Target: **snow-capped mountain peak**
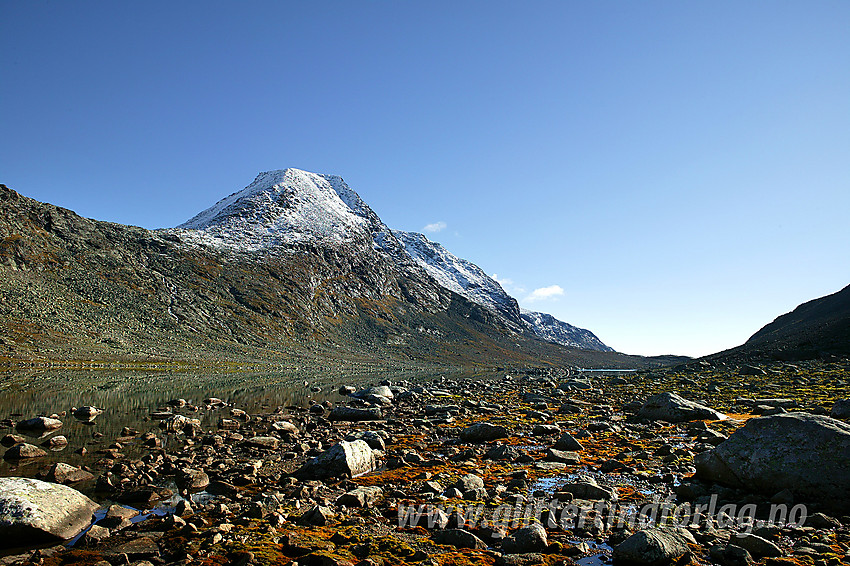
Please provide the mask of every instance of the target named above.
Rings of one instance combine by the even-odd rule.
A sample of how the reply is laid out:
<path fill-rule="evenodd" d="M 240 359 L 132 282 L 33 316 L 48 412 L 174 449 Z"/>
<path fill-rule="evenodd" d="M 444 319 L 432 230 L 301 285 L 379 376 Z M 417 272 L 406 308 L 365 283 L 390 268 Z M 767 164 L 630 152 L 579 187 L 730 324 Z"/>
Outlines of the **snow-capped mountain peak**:
<path fill-rule="evenodd" d="M 387 231 L 377 216 L 339 176 L 318 174 L 291 168 L 260 173 L 252 183 L 242 190 L 222 199 L 214 205 L 177 227 L 187 240 L 222 248 L 228 248 L 240 251 L 254 251 L 278 245 L 308 241 L 334 244 L 357 240 L 372 240 L 373 230 Z"/>

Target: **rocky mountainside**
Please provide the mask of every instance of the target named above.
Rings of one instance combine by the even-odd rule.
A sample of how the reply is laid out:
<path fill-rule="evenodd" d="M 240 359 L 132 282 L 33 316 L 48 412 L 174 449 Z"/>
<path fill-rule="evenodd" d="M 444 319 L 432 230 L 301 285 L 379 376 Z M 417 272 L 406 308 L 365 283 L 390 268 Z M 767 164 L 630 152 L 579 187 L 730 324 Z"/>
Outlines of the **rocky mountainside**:
<path fill-rule="evenodd" d="M 352 365 L 391 367 L 418 365 L 561 365 L 633 367 L 656 362 L 604 352 L 588 352 L 547 345 L 511 329 L 500 316 L 439 285 L 407 254 L 398 239 L 340 178 L 310 174 L 292 169 L 261 174 L 252 184 L 175 229 L 156 231 L 82 218 L 68 210 L 28 198 L 0 185 L 0 363 L 28 360 L 197 360 L 204 363 L 226 360 L 260 360 L 300 367 Z"/>
<path fill-rule="evenodd" d="M 809 301 L 800 305 L 792 311 L 782 315 L 759 330 L 741 346 L 716 354 L 709 358 L 728 357 L 753 357 L 791 360 L 816 358 L 831 355 L 850 355 L 850 285 L 835 293 Z"/>
<path fill-rule="evenodd" d="M 415 262 L 420 266 L 443 287 L 456 293 L 482 306 L 500 316 L 508 326 L 518 332 L 530 333 L 543 340 L 570 347 L 602 351 L 615 351 L 603 343 L 590 331 L 573 326 L 548 314 L 529 311 L 520 308 L 515 298 L 511 297 L 496 280 L 486 274 L 481 268 L 469 261 L 455 256 L 441 245 L 430 240 L 422 234 L 410 232 L 392 231 Z"/>
<path fill-rule="evenodd" d="M 499 315 L 514 329 L 519 332 L 526 331 L 517 301 L 504 290 L 499 283 L 489 276 L 478 266 L 451 253 L 438 243 L 431 241 L 422 234 L 411 232 L 393 231 L 393 235 L 402 243 L 406 252 L 418 265 L 444 288 L 456 293 L 478 304 Z"/>
<path fill-rule="evenodd" d="M 588 330 L 576 327 L 560 320 L 549 314 L 521 309 L 522 318 L 538 337 L 544 340 L 566 346 L 590 350 L 607 351 L 614 352 L 613 348 L 606 345 L 594 334 Z"/>

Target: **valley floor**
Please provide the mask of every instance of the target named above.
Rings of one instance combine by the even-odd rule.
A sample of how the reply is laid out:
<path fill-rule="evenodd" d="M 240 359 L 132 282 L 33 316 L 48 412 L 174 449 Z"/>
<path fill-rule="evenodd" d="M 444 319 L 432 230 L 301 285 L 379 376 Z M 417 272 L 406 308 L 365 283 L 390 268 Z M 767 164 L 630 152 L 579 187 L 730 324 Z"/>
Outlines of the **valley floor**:
<path fill-rule="evenodd" d="M 392 403 L 366 395 L 381 418 L 351 422 L 335 420 L 341 406 L 352 406 L 364 419 L 371 404 L 339 394 L 340 378 L 296 386 L 273 379 L 246 385 L 235 376 L 215 383 L 225 400 L 167 401 L 191 390 L 139 382 L 153 393 L 123 410 L 135 420 L 121 421 L 116 410 L 81 428 L 68 415 L 69 448 L 31 461 L 7 461 L 0 475 L 43 476 L 50 463 L 66 461 L 93 474 L 75 486 L 105 505 L 116 501 L 133 509 L 161 509 L 145 521 L 114 521 L 81 537 L 73 546 L 49 546 L 36 550 L 8 550 L 0 564 L 186 564 L 343 565 L 580 564 L 588 566 L 622 562 L 630 544 L 636 563 L 804 565 L 829 566 L 850 562 L 850 520 L 845 510 L 823 501 L 786 500 L 806 507 L 808 523 L 765 525 L 754 538 L 739 533 L 746 528 L 712 521 L 693 525 L 663 546 L 668 555 L 657 557 L 651 544 L 630 537 L 641 525 L 592 520 L 614 507 L 648 514 L 662 502 L 682 504 L 717 493 L 717 506 L 755 504 L 760 514 L 778 500 L 776 495 L 694 481 L 694 455 L 711 449 L 761 413 L 793 412 L 828 415 L 837 401 L 850 397 L 850 360 L 736 367 L 701 364 L 620 374 L 459 374 L 383 375 L 394 386 Z M 367 443 L 377 459 L 376 469 L 352 478 L 298 473 L 307 461 L 342 441 Z M 687 420 L 680 422 L 636 418 L 643 401 L 661 392 L 673 392 L 726 414 L 727 420 Z M 553 499 L 594 510 L 584 523 L 547 523 Z M 51 408 L 47 396 L 20 409 L 6 408 L 10 437 L 15 423 Z M 3 385 L 18 392 L 47 387 L 51 382 L 24 378 Z M 93 403 L 82 392 L 75 401 L 65 394 L 54 401 L 61 405 Z M 545 528 L 528 527 L 542 517 Z"/>

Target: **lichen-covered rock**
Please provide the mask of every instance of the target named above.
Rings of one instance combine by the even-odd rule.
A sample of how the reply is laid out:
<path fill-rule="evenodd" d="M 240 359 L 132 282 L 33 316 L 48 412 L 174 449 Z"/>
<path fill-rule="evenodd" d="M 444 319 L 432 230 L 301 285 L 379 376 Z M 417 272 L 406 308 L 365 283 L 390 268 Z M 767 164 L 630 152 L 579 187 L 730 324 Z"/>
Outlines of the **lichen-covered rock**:
<path fill-rule="evenodd" d="M 637 413 L 638 418 L 649 420 L 661 420 L 669 422 L 681 422 L 697 420 L 724 420 L 726 416 L 715 410 L 695 402 L 683 398 L 673 392 L 665 392 L 650 397 L 643 405 Z"/>
<path fill-rule="evenodd" d="M 67 486 L 26 478 L 9 477 L 0 479 L 0 548 L 5 548 L 35 544 L 55 542 L 69 539 L 76 535 L 91 523 L 93 512 L 98 508 L 98 504 L 76 490 Z"/>
<path fill-rule="evenodd" d="M 847 458 L 850 453 L 850 425 L 829 417 L 797 412 L 751 419 L 714 449 L 697 455 L 695 461 L 697 478 L 733 487 L 744 488 L 769 495 L 788 488 L 798 500 L 819 502 L 827 505 L 838 506 L 850 503 L 850 465 Z"/>

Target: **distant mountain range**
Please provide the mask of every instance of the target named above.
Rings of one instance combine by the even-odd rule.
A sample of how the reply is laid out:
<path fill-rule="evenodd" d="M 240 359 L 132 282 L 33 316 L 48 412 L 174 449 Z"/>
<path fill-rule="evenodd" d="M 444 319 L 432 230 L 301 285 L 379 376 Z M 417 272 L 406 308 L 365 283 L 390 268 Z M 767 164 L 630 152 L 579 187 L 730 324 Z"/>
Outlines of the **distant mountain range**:
<path fill-rule="evenodd" d="M 614 353 L 592 334 L 540 313 L 523 312 L 499 284 L 471 262 L 460 259 L 422 235 L 391 231 L 340 177 L 289 169 L 262 173 L 248 187 L 227 197 L 176 228 L 154 231 L 82 218 L 68 210 L 29 199 L 0 184 L 0 360 L 54 360 L 229 359 L 286 360 L 288 364 L 325 363 L 383 367 L 402 364 L 572 364 L 587 367 L 643 367 L 664 361 Z"/>

